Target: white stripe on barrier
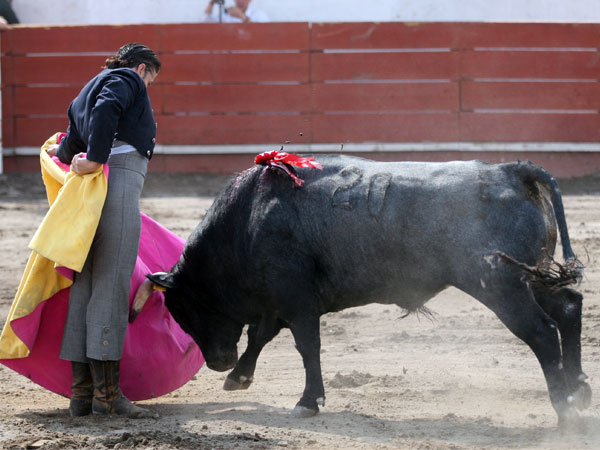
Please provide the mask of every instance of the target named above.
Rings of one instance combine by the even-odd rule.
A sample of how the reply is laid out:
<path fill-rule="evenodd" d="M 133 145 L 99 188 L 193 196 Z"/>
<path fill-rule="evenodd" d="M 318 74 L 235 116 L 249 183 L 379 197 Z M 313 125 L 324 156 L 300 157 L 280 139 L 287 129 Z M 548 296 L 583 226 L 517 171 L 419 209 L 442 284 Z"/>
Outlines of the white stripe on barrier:
<path fill-rule="evenodd" d="M 470 142 L 412 143 L 345 143 L 336 144 L 324 143 L 302 144 L 278 144 L 272 143 L 245 145 L 156 145 L 155 154 L 183 155 L 195 155 L 256 154 L 271 150 L 280 149 L 283 145 L 283 150 L 294 153 L 320 153 L 393 152 L 444 152 L 448 151 L 469 152 L 600 152 L 600 143 L 591 142 L 587 143 L 539 142 L 513 142 L 509 143 L 487 142 L 482 143 Z M 3 153 L 5 157 L 16 156 L 31 156 L 39 154 L 39 147 L 3 147 Z"/>

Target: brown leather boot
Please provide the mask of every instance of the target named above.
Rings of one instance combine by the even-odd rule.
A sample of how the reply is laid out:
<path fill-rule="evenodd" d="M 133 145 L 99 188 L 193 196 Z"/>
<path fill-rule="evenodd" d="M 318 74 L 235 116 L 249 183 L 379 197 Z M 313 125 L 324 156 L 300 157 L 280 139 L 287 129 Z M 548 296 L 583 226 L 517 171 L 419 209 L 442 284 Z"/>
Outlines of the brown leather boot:
<path fill-rule="evenodd" d="M 71 387 L 72 393 L 69 406 L 69 412 L 71 417 L 75 417 L 88 415 L 92 413 L 93 382 L 91 372 L 88 363 L 84 363 L 73 361 L 71 362 L 73 378 L 73 382 Z"/>
<path fill-rule="evenodd" d="M 120 367 L 120 361 L 103 361 L 90 359 L 90 365 L 93 381 L 93 392 L 92 411 L 93 415 L 107 415 L 111 414 L 124 415 L 136 418 L 149 418 L 154 416 L 147 410 L 137 406 L 130 402 L 122 393 L 119 385 Z"/>

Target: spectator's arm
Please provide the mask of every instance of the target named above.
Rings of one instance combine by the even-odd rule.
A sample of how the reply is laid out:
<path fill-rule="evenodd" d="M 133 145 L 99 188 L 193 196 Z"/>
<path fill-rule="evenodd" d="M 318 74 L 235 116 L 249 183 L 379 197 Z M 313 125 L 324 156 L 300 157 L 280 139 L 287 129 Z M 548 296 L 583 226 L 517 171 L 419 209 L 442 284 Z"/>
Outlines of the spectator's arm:
<path fill-rule="evenodd" d="M 227 8 L 227 13 L 231 16 L 236 18 L 243 22 L 249 22 L 250 18 L 245 14 L 246 13 L 236 6 L 232 6 L 232 7 Z"/>
<path fill-rule="evenodd" d="M 204 21 L 207 22 L 215 22 L 215 20 L 213 14 L 213 10 L 215 2 L 215 0 L 210 0 L 205 10 L 205 16 Z"/>

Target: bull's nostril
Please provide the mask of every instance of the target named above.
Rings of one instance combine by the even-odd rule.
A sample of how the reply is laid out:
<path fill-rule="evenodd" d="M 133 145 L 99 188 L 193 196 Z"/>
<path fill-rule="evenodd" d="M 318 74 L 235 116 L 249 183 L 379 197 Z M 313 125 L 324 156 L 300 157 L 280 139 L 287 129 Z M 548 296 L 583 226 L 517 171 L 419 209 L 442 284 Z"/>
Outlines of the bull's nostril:
<path fill-rule="evenodd" d="M 231 358 L 209 359 L 207 357 L 206 361 L 207 367 L 212 370 L 220 372 L 226 371 L 233 368 L 237 362 L 237 358 Z"/>

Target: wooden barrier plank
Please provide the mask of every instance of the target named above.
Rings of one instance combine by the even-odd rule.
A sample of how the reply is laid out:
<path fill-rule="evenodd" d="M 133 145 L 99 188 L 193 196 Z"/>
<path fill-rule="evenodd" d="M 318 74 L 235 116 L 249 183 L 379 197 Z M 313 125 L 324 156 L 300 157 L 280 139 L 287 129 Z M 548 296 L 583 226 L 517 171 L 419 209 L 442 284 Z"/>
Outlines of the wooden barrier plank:
<path fill-rule="evenodd" d="M 14 118 L 15 117 L 11 116 L 7 118 L 3 118 L 2 123 L 2 143 L 3 147 L 12 147 L 16 146 L 16 142 L 14 134 L 14 130 L 15 126 L 14 122 Z"/>
<path fill-rule="evenodd" d="M 17 85 L 36 84 L 74 84 L 81 87 L 94 76 L 102 70 L 106 58 L 101 56 L 61 56 L 57 57 L 18 57 L 12 58 L 14 70 L 12 80 L 3 81 L 3 84 L 13 84 Z"/>
<path fill-rule="evenodd" d="M 290 50 L 307 51 L 309 42 L 308 37 L 308 22 L 295 22 L 293 23 L 247 23 L 241 24 L 209 23 L 165 24 L 160 27 L 160 45 L 157 50 L 163 53 L 204 50 L 208 51 L 223 50 L 228 51 L 251 50 Z"/>
<path fill-rule="evenodd" d="M 328 114 L 313 117 L 312 122 L 313 126 L 312 135 L 314 142 L 342 143 L 381 142 L 411 142 L 434 141 L 445 142 L 458 140 L 457 113 L 427 113 L 391 114 L 348 114 L 344 115 Z"/>
<path fill-rule="evenodd" d="M 171 114 L 186 112 L 220 113 L 225 112 L 245 112 L 249 113 L 264 112 L 308 112 L 310 108 L 310 89 L 308 84 L 296 85 L 169 85 L 163 87 L 164 113 Z"/>
<path fill-rule="evenodd" d="M 309 75 L 309 57 L 307 53 L 265 53 L 261 54 L 200 54 L 188 55 L 182 54 L 162 56 L 163 69 L 160 74 L 159 83 L 189 82 L 236 83 L 272 82 L 307 82 Z"/>
<path fill-rule="evenodd" d="M 317 53 L 311 55 L 311 81 L 336 80 L 353 80 L 357 81 L 370 80 L 435 79 L 457 79 L 459 71 L 459 54 L 455 52 L 417 52 L 395 53 L 362 53 Z"/>
<path fill-rule="evenodd" d="M 439 23 L 413 23 L 391 22 L 367 22 L 363 23 L 318 23 L 312 24 L 311 33 L 311 46 L 312 50 L 335 49 L 360 49 L 403 48 L 455 48 L 458 43 L 457 25 L 449 22 Z"/>
<path fill-rule="evenodd" d="M 530 114 L 508 113 L 503 114 L 487 113 L 460 113 L 460 140 L 480 142 L 484 141 L 499 142 L 592 142 L 600 140 L 600 114 Z"/>
<path fill-rule="evenodd" d="M 155 154 L 148 166 L 149 172 L 165 172 L 169 173 L 194 172 L 202 172 L 217 173 L 231 175 L 239 173 L 254 165 L 254 154 L 203 154 L 189 155 L 159 154 Z"/>
<path fill-rule="evenodd" d="M 596 48 L 600 39 L 600 28 L 598 24 L 570 23 L 462 23 L 457 25 L 460 48 L 466 49 L 478 47 L 513 47 L 562 48 Z"/>
<path fill-rule="evenodd" d="M 545 109 L 598 110 L 600 106 L 600 84 L 596 82 L 592 83 L 564 83 L 542 82 L 478 82 L 466 81 L 461 83 L 461 104 L 463 111 L 478 109 Z"/>
<path fill-rule="evenodd" d="M 40 146 L 51 136 L 57 132 L 66 131 L 68 124 L 68 120 L 66 114 L 63 118 L 53 117 L 47 118 L 15 117 L 15 134 L 13 146 Z"/>
<path fill-rule="evenodd" d="M 13 41 L 12 55 L 24 55 L 28 53 L 78 53 L 105 52 L 109 55 L 115 54 L 120 47 L 129 42 L 141 42 L 151 48 L 156 50 L 159 44 L 158 25 L 90 25 L 86 26 L 21 26 L 8 31 Z"/>
<path fill-rule="evenodd" d="M 310 127 L 310 115 L 258 115 L 248 114 L 242 115 L 179 116 L 163 116 L 157 117 L 158 126 L 157 135 L 157 141 L 164 145 L 221 145 L 228 144 L 235 145 L 242 144 L 269 143 L 279 145 L 289 141 L 296 143 L 302 143 L 311 142 L 309 133 Z M 264 151 L 275 149 L 267 146 Z"/>
<path fill-rule="evenodd" d="M 462 51 L 461 73 L 463 78 L 521 78 L 564 79 L 597 79 L 600 68 L 600 59 L 597 52 L 535 51 Z"/>
<path fill-rule="evenodd" d="M 14 67 L 14 58 L 4 55 L 0 57 L 0 64 L 1 82 L 3 87 L 6 86 L 15 84 Z M 5 40 L 1 41 L 5 43 Z"/>
<path fill-rule="evenodd" d="M 15 107 L 14 114 L 21 116 L 26 115 L 36 115 L 45 114 L 66 115 L 69 104 L 79 92 L 80 87 L 15 87 Z"/>
<path fill-rule="evenodd" d="M 4 30 L 0 35 L 0 53 L 3 55 L 7 55 L 12 54 L 13 40 L 14 35 L 11 30 Z"/>
<path fill-rule="evenodd" d="M 459 101 L 458 83 L 447 82 L 433 83 L 415 83 L 380 83 L 374 84 L 364 83 L 342 84 L 313 84 L 311 88 L 313 97 L 313 107 L 315 111 L 369 111 L 412 110 L 443 110 L 458 111 Z"/>
<path fill-rule="evenodd" d="M 3 85 L 1 89 L 2 97 L 2 146 L 7 147 L 14 146 L 15 139 L 14 132 L 14 88 L 11 86 L 7 86 Z"/>
<path fill-rule="evenodd" d="M 3 168 L 5 173 L 13 172 L 14 173 L 33 172 L 40 173 L 40 161 L 39 156 L 4 156 L 3 161 Z"/>

